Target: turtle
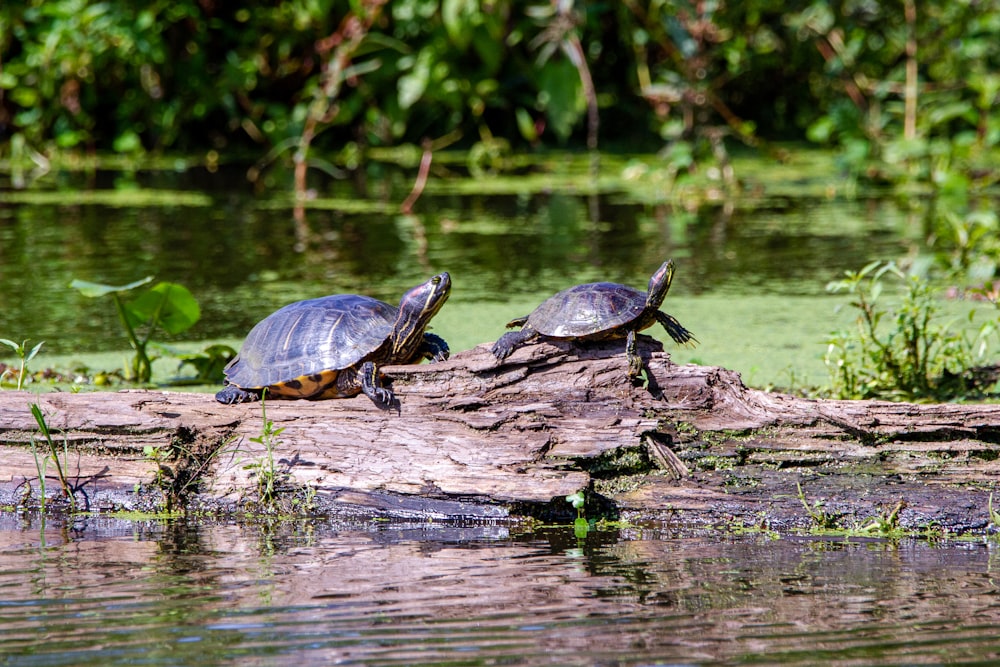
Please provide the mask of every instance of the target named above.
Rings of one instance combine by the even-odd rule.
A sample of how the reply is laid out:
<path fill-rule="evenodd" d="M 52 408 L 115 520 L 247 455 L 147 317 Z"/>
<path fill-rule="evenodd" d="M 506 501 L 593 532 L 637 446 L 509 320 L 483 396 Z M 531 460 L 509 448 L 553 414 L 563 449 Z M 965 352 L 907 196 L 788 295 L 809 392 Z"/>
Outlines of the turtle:
<path fill-rule="evenodd" d="M 225 368 L 226 386 L 214 396 L 220 403 L 229 404 L 259 400 L 266 389 L 267 397 L 314 399 L 345 398 L 365 393 L 379 409 L 399 408 L 398 400 L 391 389 L 382 385 L 378 365 L 419 363 L 423 358 L 441 362 L 449 357 L 449 347 L 441 337 L 424 331 L 450 294 L 451 279 L 446 271 L 407 291 L 397 307 L 371 297 L 353 294 L 341 294 L 300 301 L 284 306 L 255 325 L 248 334 L 238 355 Z"/>
<path fill-rule="evenodd" d="M 659 310 L 673 278 L 674 262 L 667 259 L 650 278 L 646 292 L 621 284 L 606 282 L 587 283 L 570 287 L 546 299 L 531 314 L 511 320 L 506 327 L 520 326 L 521 330 L 504 333 L 492 346 L 492 352 L 498 361 L 505 359 L 517 348 L 535 339 L 599 340 L 617 338 L 626 338 L 625 350 L 628 361 L 628 376 L 630 380 L 638 378 L 642 371 L 642 361 L 636 350 L 635 337 L 637 332 L 647 328 L 658 321 L 674 341 L 680 344 L 695 344 L 698 340 L 672 316 Z"/>

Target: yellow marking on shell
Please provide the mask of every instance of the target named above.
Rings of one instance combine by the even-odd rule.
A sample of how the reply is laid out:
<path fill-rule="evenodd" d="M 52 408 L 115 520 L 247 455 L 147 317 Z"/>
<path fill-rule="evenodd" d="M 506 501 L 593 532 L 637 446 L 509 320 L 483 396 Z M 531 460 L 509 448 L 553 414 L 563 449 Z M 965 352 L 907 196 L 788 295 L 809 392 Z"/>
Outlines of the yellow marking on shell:
<path fill-rule="evenodd" d="M 346 393 L 338 387 L 337 378 L 340 372 L 336 370 L 325 370 L 321 372 L 305 376 L 301 376 L 288 381 L 278 383 L 269 388 L 269 394 L 287 398 L 305 398 L 316 399 L 350 397 L 360 392 Z"/>
<path fill-rule="evenodd" d="M 298 326 L 301 322 L 303 318 L 303 312 L 296 315 L 295 321 L 288 326 L 288 330 L 282 343 L 282 350 L 286 351 L 290 349 L 295 332 Z"/>

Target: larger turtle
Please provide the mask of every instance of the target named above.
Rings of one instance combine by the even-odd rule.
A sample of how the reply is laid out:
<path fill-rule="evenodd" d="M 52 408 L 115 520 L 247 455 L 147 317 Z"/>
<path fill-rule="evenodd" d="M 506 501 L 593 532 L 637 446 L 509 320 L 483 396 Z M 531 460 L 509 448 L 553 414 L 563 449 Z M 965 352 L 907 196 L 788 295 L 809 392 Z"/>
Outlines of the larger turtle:
<path fill-rule="evenodd" d="M 268 397 L 319 399 L 349 397 L 364 393 L 381 409 L 399 408 L 394 392 L 382 384 L 379 369 L 380 364 L 414 364 L 425 358 L 437 361 L 449 358 L 449 348 L 442 338 L 424 331 L 450 294 L 451 282 L 449 273 L 442 273 L 406 292 L 397 307 L 370 297 L 357 295 L 336 295 L 296 302 L 281 308 L 254 326 L 248 335 L 239 354 L 225 368 L 227 386 L 216 394 L 217 401 L 227 404 L 258 400 L 266 388 Z"/>
<path fill-rule="evenodd" d="M 677 344 L 697 343 L 695 337 L 672 316 L 659 310 L 672 281 L 674 270 L 673 260 L 667 260 L 650 278 L 646 292 L 621 284 L 606 282 L 589 283 L 574 286 L 559 292 L 543 302 L 529 315 L 517 318 L 508 323 L 508 327 L 521 326 L 520 330 L 506 333 L 494 344 L 492 351 L 497 360 L 503 360 L 517 348 L 538 338 L 548 339 L 596 340 L 616 338 L 625 338 L 630 380 L 639 377 L 642 372 L 642 360 L 636 350 L 635 335 L 658 321 Z"/>

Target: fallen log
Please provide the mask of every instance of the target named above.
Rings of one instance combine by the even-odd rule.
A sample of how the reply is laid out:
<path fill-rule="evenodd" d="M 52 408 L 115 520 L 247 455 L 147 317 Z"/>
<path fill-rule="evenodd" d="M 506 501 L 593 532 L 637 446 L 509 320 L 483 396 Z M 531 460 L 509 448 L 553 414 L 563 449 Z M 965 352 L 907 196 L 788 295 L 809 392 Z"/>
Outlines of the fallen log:
<path fill-rule="evenodd" d="M 32 451 L 44 452 L 30 404 L 37 402 L 55 435 L 63 467 L 79 502 L 92 510 L 185 508 L 233 512 L 275 509 L 284 512 L 487 520 L 572 511 L 564 496 L 586 489 L 586 512 L 630 520 L 770 529 L 897 527 L 909 530 L 967 533 L 990 529 L 989 500 L 1000 466 L 1000 406 L 817 400 L 747 389 L 736 372 L 714 367 L 672 364 L 657 340 L 639 337 L 649 383 L 640 387 L 626 381 L 627 364 L 620 342 L 590 344 L 548 343 L 526 346 L 498 365 L 486 345 L 457 354 L 447 362 L 384 369 L 402 402 L 400 414 L 380 412 L 368 400 L 286 401 L 224 406 L 207 394 L 155 391 L 56 393 L 0 392 L 0 506 L 37 505 L 40 470 Z M 272 471 L 264 441 L 263 406 L 275 430 Z M 51 453 L 44 475 L 49 496 L 58 487 Z M 277 503 L 267 501 L 266 480 L 277 485 Z"/>

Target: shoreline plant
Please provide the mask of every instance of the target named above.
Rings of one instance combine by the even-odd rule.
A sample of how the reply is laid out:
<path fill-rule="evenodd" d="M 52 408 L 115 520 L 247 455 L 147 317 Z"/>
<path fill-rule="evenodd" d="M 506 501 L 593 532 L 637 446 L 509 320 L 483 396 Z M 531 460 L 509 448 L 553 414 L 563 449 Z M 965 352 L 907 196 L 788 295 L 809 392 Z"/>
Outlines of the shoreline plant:
<path fill-rule="evenodd" d="M 47 463 L 50 457 L 55 466 L 58 478 L 64 495 L 69 503 L 71 512 L 76 512 L 76 500 L 73 486 L 68 481 L 64 472 L 64 466 L 60 463 L 58 450 L 52 436 L 50 428 L 38 403 L 31 403 L 30 409 L 37 423 L 43 438 L 48 448 L 48 453 L 44 455 L 40 461 L 37 452 L 36 441 L 33 435 L 31 441 L 32 451 L 39 474 L 40 486 L 42 497 L 41 504 L 43 511 L 45 504 L 45 490 L 44 475 L 47 468 Z M 68 443 L 64 437 L 63 448 L 63 461 L 68 461 Z"/>
<path fill-rule="evenodd" d="M 250 440 L 263 446 L 265 451 L 264 455 L 253 462 L 246 465 L 245 469 L 252 471 L 256 474 L 258 499 L 262 506 L 273 507 L 276 503 L 278 496 L 278 473 L 275 465 L 274 450 L 281 441 L 276 438 L 284 431 L 284 427 L 275 428 L 274 422 L 267 417 L 266 408 L 266 387 L 261 396 L 261 409 L 262 429 L 259 436 L 250 438 Z"/>
<path fill-rule="evenodd" d="M 852 399 L 883 398 L 899 400 L 953 400 L 987 394 L 997 381 L 991 374 L 978 372 L 979 367 L 989 359 L 990 341 L 996 337 L 997 322 L 993 320 L 983 323 L 974 337 L 954 329 L 951 322 L 940 321 L 935 290 L 926 279 L 905 273 L 893 262 L 876 261 L 857 271 L 848 271 L 844 279 L 829 283 L 827 290 L 833 293 L 845 292 L 851 297 L 850 306 L 858 311 L 855 330 L 834 331 L 828 339 L 824 362 L 830 375 L 829 393 L 835 398 Z M 886 306 L 883 299 L 888 279 L 902 283 L 903 291 L 900 302 L 893 308 Z"/>

